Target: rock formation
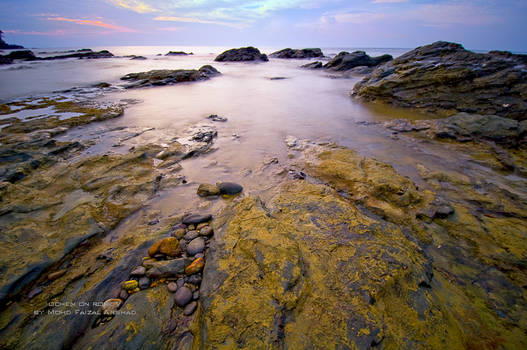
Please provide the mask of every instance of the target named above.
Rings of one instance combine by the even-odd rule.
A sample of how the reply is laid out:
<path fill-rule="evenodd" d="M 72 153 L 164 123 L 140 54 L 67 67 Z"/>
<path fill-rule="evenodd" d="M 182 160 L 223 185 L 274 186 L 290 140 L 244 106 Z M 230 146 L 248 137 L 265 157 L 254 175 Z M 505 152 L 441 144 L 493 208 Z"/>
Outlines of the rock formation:
<path fill-rule="evenodd" d="M 222 53 L 215 58 L 215 61 L 221 62 L 226 61 L 231 61 L 235 62 L 242 61 L 269 61 L 266 55 L 261 53 L 257 48 L 251 47 L 243 47 L 245 48 L 231 49 L 226 51 Z"/>
<path fill-rule="evenodd" d="M 421 108 L 431 111 L 444 112 L 451 115 L 457 112 L 463 112 L 494 115 L 521 120 L 527 119 L 527 55 L 518 55 L 500 51 L 492 51 L 487 54 L 474 53 L 465 49 L 459 44 L 440 41 L 432 44 L 417 48 L 397 58 L 378 67 L 367 77 L 356 85 L 353 90 L 353 95 L 369 101 L 387 102 L 397 106 Z"/>

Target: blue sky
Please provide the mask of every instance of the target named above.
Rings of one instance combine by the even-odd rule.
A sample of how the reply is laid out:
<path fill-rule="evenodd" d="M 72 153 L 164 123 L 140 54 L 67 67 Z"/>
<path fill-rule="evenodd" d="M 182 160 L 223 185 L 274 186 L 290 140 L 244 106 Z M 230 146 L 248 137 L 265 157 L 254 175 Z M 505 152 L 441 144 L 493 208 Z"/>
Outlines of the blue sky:
<path fill-rule="evenodd" d="M 410 48 L 440 40 L 459 42 L 471 49 L 501 49 L 526 52 L 527 45 L 527 0 L 442 0 L 438 1 L 416 0 L 269 0 L 253 1 L 225 0 L 0 0 L 0 29 L 4 31 L 6 41 L 30 47 L 68 47 L 118 45 L 191 45 L 238 46 L 248 45 L 282 47 L 397 47 Z"/>

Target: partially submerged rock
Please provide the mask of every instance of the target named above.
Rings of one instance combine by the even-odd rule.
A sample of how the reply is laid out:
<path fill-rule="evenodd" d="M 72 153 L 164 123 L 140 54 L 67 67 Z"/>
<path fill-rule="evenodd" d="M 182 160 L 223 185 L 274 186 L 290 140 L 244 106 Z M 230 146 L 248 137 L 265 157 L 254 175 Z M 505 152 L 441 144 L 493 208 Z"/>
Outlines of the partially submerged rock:
<path fill-rule="evenodd" d="M 226 51 L 222 53 L 215 58 L 215 61 L 219 62 L 230 61 L 236 62 L 241 61 L 269 61 L 266 55 L 261 53 L 257 48 L 251 47 L 243 47 L 245 48 L 231 49 Z"/>
<path fill-rule="evenodd" d="M 214 76 L 222 74 L 210 65 L 206 65 L 197 70 L 187 70 L 183 69 L 175 70 L 154 70 L 146 72 L 134 73 L 127 74 L 120 79 L 133 82 L 125 86 L 125 88 L 132 88 L 152 86 L 170 85 L 185 82 L 189 82 L 207 80 Z"/>
<path fill-rule="evenodd" d="M 525 96 L 527 96 L 527 56 L 500 52 L 491 52 L 485 55 L 468 51 L 458 44 L 440 41 L 432 44 L 417 48 L 379 67 L 369 76 L 354 86 L 353 95 L 369 101 L 387 102 L 398 106 L 422 108 L 431 111 L 437 111 L 452 114 L 456 111 L 492 115 L 521 120 L 527 119 L 527 104 Z"/>
<path fill-rule="evenodd" d="M 324 68 L 335 71 L 346 71 L 352 69 L 356 67 L 361 66 L 373 67 L 389 61 L 394 58 L 390 55 L 384 55 L 376 57 L 371 57 L 363 51 L 355 51 L 351 53 L 343 51 L 329 61 L 324 65 Z"/>
<path fill-rule="evenodd" d="M 193 53 L 188 53 L 181 51 L 170 51 L 164 56 L 182 56 L 193 55 Z"/>
<path fill-rule="evenodd" d="M 269 57 L 287 59 L 302 59 L 311 58 L 324 57 L 324 56 L 320 48 L 315 48 L 295 49 L 287 48 L 275 52 L 269 55 Z"/>
<path fill-rule="evenodd" d="M 301 68 L 314 69 L 319 69 L 323 68 L 323 63 L 320 61 L 315 61 L 301 66 Z"/>

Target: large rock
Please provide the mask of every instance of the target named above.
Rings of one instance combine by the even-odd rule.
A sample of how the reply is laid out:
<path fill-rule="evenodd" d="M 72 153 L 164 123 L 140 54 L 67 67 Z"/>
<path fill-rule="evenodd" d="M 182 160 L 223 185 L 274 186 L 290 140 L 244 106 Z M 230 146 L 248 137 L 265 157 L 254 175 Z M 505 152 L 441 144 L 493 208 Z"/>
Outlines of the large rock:
<path fill-rule="evenodd" d="M 375 348 L 430 349 L 475 347 L 512 349 L 525 347 L 527 340 L 523 315 L 527 310 L 523 287 L 525 283 L 525 219 L 526 201 L 513 200 L 511 192 L 498 190 L 494 184 L 483 185 L 488 192 L 452 176 L 422 174 L 425 179 L 440 180 L 456 200 L 443 216 L 434 218 L 432 224 L 415 218 L 416 210 L 429 206 L 434 195 L 429 189 L 420 189 L 390 166 L 343 148 L 314 146 L 305 152 L 307 163 L 302 168 L 320 184 L 298 181 L 282 184 L 276 191 L 276 196 L 263 202 L 256 198 L 246 197 L 215 218 L 216 234 L 209 248 L 200 291 L 202 321 L 195 348 L 292 349 L 368 349 Z M 481 214 L 495 211 L 496 215 Z"/>
<path fill-rule="evenodd" d="M 251 47 L 243 47 L 245 48 L 231 49 L 226 51 L 222 53 L 215 58 L 215 61 L 221 62 L 226 61 L 269 61 L 266 55 L 261 53 L 257 48 Z"/>
<path fill-rule="evenodd" d="M 121 80 L 131 81 L 132 83 L 125 86 L 127 88 L 133 88 L 151 86 L 171 85 L 183 82 L 190 82 L 210 79 L 211 77 L 221 74 L 215 68 L 209 65 L 205 65 L 198 70 L 187 70 L 183 69 L 175 70 L 154 70 L 146 72 L 134 73 L 130 73 L 122 77 Z"/>
<path fill-rule="evenodd" d="M 320 48 L 315 48 L 295 49 L 287 48 L 275 52 L 269 55 L 269 57 L 287 59 L 300 59 L 313 58 L 324 57 L 324 56 Z"/>
<path fill-rule="evenodd" d="M 312 69 L 318 69 L 323 68 L 323 63 L 320 61 L 315 61 L 301 66 L 301 68 Z"/>
<path fill-rule="evenodd" d="M 521 120 L 527 119 L 527 56 L 495 51 L 485 54 L 468 51 L 458 44 L 440 41 L 432 44 L 417 48 L 375 69 L 370 76 L 355 85 L 353 95 L 370 101 L 374 100 L 391 103 L 398 106 L 422 108 L 432 111 L 445 111 L 452 114 L 456 111 L 473 113 L 494 115 Z"/>
<path fill-rule="evenodd" d="M 392 55 L 384 55 L 376 57 L 371 57 L 363 51 L 357 51 L 350 53 L 343 51 L 336 56 L 325 64 L 324 68 L 335 71 L 344 71 L 352 69 L 359 66 L 363 66 L 372 67 L 389 61 L 393 59 Z"/>

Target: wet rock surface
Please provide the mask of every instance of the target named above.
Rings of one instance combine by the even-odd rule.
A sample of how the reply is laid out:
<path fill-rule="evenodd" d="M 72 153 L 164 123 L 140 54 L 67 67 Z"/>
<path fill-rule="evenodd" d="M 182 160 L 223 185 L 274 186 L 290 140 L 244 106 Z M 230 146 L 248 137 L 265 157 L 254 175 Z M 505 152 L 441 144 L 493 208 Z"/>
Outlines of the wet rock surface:
<path fill-rule="evenodd" d="M 231 49 L 224 52 L 219 55 L 215 58 L 215 61 L 220 62 L 230 61 L 234 62 L 245 61 L 269 61 L 266 55 L 261 53 L 257 48 L 251 47 L 245 47 L 243 48 Z"/>
<path fill-rule="evenodd" d="M 185 82 L 191 82 L 205 80 L 220 74 L 222 74 L 210 65 L 206 65 L 197 70 L 187 70 L 183 69 L 175 70 L 154 70 L 146 72 L 134 73 L 127 74 L 120 79 L 123 80 L 132 82 L 129 84 L 125 85 L 125 88 L 134 88 L 152 86 L 157 86 L 170 85 Z"/>
<path fill-rule="evenodd" d="M 302 59 L 311 58 L 324 57 L 323 53 L 322 53 L 321 49 L 317 48 L 313 48 L 297 49 L 286 48 L 275 52 L 269 55 L 269 57 L 285 59 Z"/>
<path fill-rule="evenodd" d="M 465 50 L 461 45 L 447 42 L 437 42 L 413 50 L 375 69 L 370 76 L 354 86 L 353 95 L 372 101 L 386 102 L 399 106 L 421 108 L 431 111 L 444 111 L 452 116 L 456 111 L 488 115 L 495 115 L 518 120 L 526 119 L 527 104 L 525 100 L 527 88 L 524 82 L 527 78 L 527 60 L 525 55 L 516 55 L 504 52 L 491 52 L 487 54 L 480 54 Z"/>
<path fill-rule="evenodd" d="M 384 55 L 376 57 L 371 57 L 363 51 L 356 51 L 351 53 L 343 51 L 326 63 L 324 66 L 325 69 L 336 71 L 347 71 L 360 66 L 373 67 L 392 60 L 394 58 L 390 55 Z"/>
<path fill-rule="evenodd" d="M 320 61 L 315 61 L 301 66 L 302 68 L 311 69 L 319 69 L 323 68 L 323 63 Z"/>

